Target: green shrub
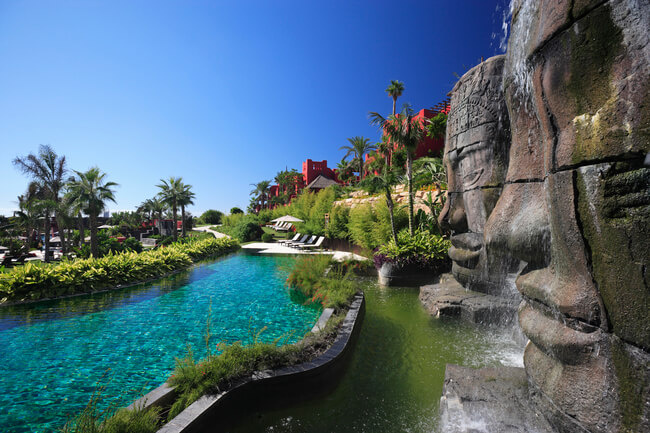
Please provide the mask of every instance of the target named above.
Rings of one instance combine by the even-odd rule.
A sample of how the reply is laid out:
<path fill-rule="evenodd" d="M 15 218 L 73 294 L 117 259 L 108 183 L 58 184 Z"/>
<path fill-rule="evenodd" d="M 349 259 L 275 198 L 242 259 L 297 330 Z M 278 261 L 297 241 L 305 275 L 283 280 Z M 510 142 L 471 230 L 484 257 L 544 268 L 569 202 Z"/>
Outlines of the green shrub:
<path fill-rule="evenodd" d="M 166 273 L 187 267 L 194 261 L 231 251 L 237 247 L 237 242 L 228 238 L 214 239 L 202 240 L 187 239 L 182 243 L 176 243 L 164 248 L 159 248 L 141 253 L 127 252 L 116 254 L 111 253 L 101 258 L 78 259 L 74 261 L 63 260 L 60 264 L 28 263 L 10 273 L 0 273 L 0 303 L 11 301 L 35 300 L 79 293 L 85 293 L 125 284 L 129 284 L 157 277 Z"/>
<path fill-rule="evenodd" d="M 352 298 L 358 289 L 357 284 L 354 280 L 354 271 L 352 267 L 334 262 L 328 255 L 311 255 L 299 257 L 296 261 L 295 265 L 287 280 L 288 285 L 302 294 L 312 303 L 320 303 L 325 307 L 330 307 L 338 309 L 349 304 Z"/>
<path fill-rule="evenodd" d="M 274 238 L 272 234 L 270 233 L 263 233 L 261 237 L 262 242 L 268 243 L 273 241 Z"/>
<path fill-rule="evenodd" d="M 208 224 L 212 225 L 221 224 L 221 220 L 223 216 L 223 213 L 217 210 L 207 210 L 199 217 L 198 222 L 202 224 Z"/>
<path fill-rule="evenodd" d="M 407 230 L 403 230 L 398 233 L 398 245 L 391 241 L 379 247 L 374 256 L 374 260 L 375 266 L 379 269 L 384 263 L 389 262 L 395 264 L 400 267 L 414 267 L 422 269 L 430 269 L 443 271 L 448 267 L 449 261 L 447 254 L 451 245 L 450 241 L 439 235 L 424 231 L 418 230 L 411 237 Z"/>
<path fill-rule="evenodd" d="M 247 242 L 257 240 L 259 240 L 264 232 L 261 227 L 257 224 L 252 222 L 244 222 L 236 226 L 235 226 L 232 232 L 232 236 L 236 238 L 241 242 Z"/>
<path fill-rule="evenodd" d="M 328 227 L 326 231 L 327 236 L 332 239 L 348 239 L 350 235 L 347 225 L 348 225 L 350 210 L 347 206 L 333 206 L 330 212 L 330 217 Z"/>
<path fill-rule="evenodd" d="M 373 250 L 377 245 L 374 239 L 373 230 L 376 220 L 374 213 L 370 204 L 363 204 L 350 210 L 348 228 L 350 234 L 351 240 L 356 244 L 366 249 Z"/>

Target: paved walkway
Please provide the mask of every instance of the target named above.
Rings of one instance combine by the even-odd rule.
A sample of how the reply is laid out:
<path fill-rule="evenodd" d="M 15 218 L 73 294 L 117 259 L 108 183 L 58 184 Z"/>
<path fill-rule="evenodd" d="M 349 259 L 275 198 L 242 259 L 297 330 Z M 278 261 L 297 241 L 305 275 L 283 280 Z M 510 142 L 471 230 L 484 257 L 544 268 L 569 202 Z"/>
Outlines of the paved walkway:
<path fill-rule="evenodd" d="M 192 230 L 194 231 L 198 231 L 202 232 L 211 233 L 217 238 L 230 237 L 227 235 L 210 229 L 210 226 L 202 226 L 198 227 L 193 227 Z"/>
<path fill-rule="evenodd" d="M 341 251 L 306 251 L 281 245 L 278 243 L 269 243 L 257 242 L 241 246 L 243 249 L 253 251 L 262 254 L 328 254 L 333 255 L 333 260 L 342 261 L 347 259 L 362 260 L 367 260 L 367 258 L 353 253 Z"/>

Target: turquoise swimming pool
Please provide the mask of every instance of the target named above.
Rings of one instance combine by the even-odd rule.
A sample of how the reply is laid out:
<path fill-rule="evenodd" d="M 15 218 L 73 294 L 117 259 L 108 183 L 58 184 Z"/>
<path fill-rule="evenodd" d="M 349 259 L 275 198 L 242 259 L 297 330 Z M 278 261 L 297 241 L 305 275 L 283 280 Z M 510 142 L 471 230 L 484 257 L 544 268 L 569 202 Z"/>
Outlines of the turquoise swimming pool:
<path fill-rule="evenodd" d="M 185 354 L 189 343 L 197 358 L 205 355 L 204 335 L 209 311 L 211 319 L 212 346 L 219 342 L 250 341 L 253 335 L 264 328 L 260 338 L 266 342 L 289 334 L 290 343 L 299 340 L 314 324 L 320 313 L 319 309 L 304 306 L 291 300 L 284 283 L 294 259 L 289 257 L 272 257 L 236 254 L 211 263 L 197 265 L 190 270 L 152 283 L 106 293 L 0 309 L 0 431 L 13 433 L 55 431 L 65 423 L 68 415 L 82 410 L 99 381 L 106 386 L 105 396 L 119 396 L 124 405 L 164 382 L 174 368 L 174 358 Z"/>

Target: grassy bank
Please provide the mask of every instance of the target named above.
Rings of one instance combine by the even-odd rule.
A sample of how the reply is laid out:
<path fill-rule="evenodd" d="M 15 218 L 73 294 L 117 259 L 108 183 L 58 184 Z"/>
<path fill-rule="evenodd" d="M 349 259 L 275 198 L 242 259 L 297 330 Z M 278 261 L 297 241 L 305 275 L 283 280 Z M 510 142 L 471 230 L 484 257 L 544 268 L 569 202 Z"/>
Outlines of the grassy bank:
<path fill-rule="evenodd" d="M 108 255 L 101 258 L 93 258 L 62 262 L 55 265 L 40 263 L 30 263 L 9 273 L 0 273 L 0 304 L 44 299 L 91 292 L 152 279 L 187 267 L 196 261 L 230 252 L 238 248 L 237 241 L 227 239 L 192 239 L 142 253 L 128 252 Z"/>

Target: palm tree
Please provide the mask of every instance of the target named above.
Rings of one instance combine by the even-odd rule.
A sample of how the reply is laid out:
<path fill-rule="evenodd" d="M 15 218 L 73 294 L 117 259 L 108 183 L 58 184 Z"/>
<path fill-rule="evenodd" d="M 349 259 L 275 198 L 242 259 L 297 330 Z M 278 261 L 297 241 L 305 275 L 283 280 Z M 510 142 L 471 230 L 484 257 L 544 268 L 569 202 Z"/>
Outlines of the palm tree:
<path fill-rule="evenodd" d="M 70 200 L 77 202 L 79 207 L 89 216 L 90 220 L 91 242 L 91 252 L 94 257 L 99 257 L 99 251 L 97 241 L 97 219 L 100 213 L 105 207 L 108 201 L 115 202 L 113 187 L 119 185 L 114 182 L 103 182 L 106 174 L 101 172 L 98 167 L 94 167 L 85 172 L 75 171 L 78 178 L 70 182 L 69 187 L 69 194 Z"/>
<path fill-rule="evenodd" d="M 25 174 L 30 176 L 34 181 L 40 184 L 45 200 L 49 200 L 44 209 L 45 225 L 45 238 L 44 242 L 45 254 L 45 261 L 49 262 L 50 256 L 49 252 L 50 234 L 50 212 L 54 210 L 60 199 L 59 194 L 65 182 L 64 177 L 67 170 L 65 156 L 59 157 L 53 149 L 48 145 L 40 145 L 38 155 L 30 154 L 25 157 L 17 157 L 13 160 L 13 164 Z M 63 245 L 65 238 L 64 233 L 60 229 L 60 234 Z M 59 227 L 61 222 L 57 220 Z"/>
<path fill-rule="evenodd" d="M 170 176 L 169 181 L 161 179 L 161 184 L 156 186 L 161 189 L 159 196 L 161 200 L 171 207 L 173 223 L 173 239 L 175 242 L 178 238 L 177 225 L 177 213 L 179 204 L 179 200 L 183 193 L 183 186 L 182 177 L 175 178 Z"/>
<path fill-rule="evenodd" d="M 355 136 L 347 139 L 350 145 L 342 146 L 339 150 L 348 150 L 344 158 L 345 159 L 350 155 L 354 155 L 354 160 L 357 160 L 360 176 L 360 180 L 363 179 L 364 155 L 369 152 L 376 150 L 376 146 L 373 144 L 369 144 L 369 139 L 361 136 Z"/>
<path fill-rule="evenodd" d="M 186 237 L 186 225 L 185 210 L 185 206 L 194 204 L 193 200 L 195 197 L 195 193 L 191 191 L 192 185 L 182 184 L 182 191 L 179 198 L 178 203 L 181 207 L 182 232 L 182 237 Z"/>
<path fill-rule="evenodd" d="M 393 104 L 392 115 L 395 116 L 396 114 L 396 104 L 397 98 L 401 96 L 404 90 L 404 84 L 397 80 L 391 80 L 391 84 L 385 90 L 388 94 L 393 100 Z"/>
<path fill-rule="evenodd" d="M 31 182 L 28 186 L 27 190 L 24 194 L 17 197 L 19 209 L 14 215 L 15 221 L 20 228 L 25 232 L 26 238 L 23 247 L 24 252 L 29 252 L 30 244 L 34 237 L 34 231 L 38 226 L 38 219 L 42 216 L 44 208 L 42 197 L 42 190 L 37 182 Z"/>
<path fill-rule="evenodd" d="M 414 217 L 413 204 L 413 187 L 412 183 L 413 173 L 412 174 L 413 155 L 418 145 L 425 135 L 425 129 L 421 122 L 413 120 L 414 116 L 413 110 L 409 106 L 405 106 L 399 115 L 391 116 L 387 119 L 375 112 L 370 112 L 371 123 L 380 126 L 391 142 L 404 147 L 407 154 L 407 164 L 406 171 L 408 187 L 408 201 L 409 233 L 413 237 L 413 221 Z"/>
<path fill-rule="evenodd" d="M 250 185 L 256 187 L 251 191 L 250 195 L 255 197 L 255 200 L 259 200 L 261 209 L 264 209 L 264 204 L 268 197 L 271 181 L 266 180 Z"/>

